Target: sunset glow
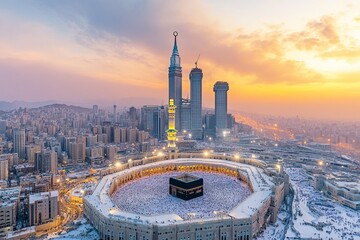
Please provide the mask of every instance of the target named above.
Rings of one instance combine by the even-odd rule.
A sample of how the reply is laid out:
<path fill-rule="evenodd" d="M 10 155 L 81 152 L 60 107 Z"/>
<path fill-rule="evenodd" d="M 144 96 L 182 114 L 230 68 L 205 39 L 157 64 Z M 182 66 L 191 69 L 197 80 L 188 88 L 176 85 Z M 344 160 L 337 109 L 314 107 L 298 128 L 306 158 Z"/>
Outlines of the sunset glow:
<path fill-rule="evenodd" d="M 360 119 L 360 71 L 360 2 L 339 0 L 330 1 L 320 0 L 290 1 L 281 0 L 239 1 L 191 1 L 170 1 L 107 1 L 106 5 L 101 1 L 0 1 L 0 100 L 9 101 L 19 100 L 32 101 L 53 100 L 68 103 L 77 103 L 89 106 L 95 102 L 105 105 L 120 104 L 127 98 L 127 104 L 138 105 L 140 100 L 149 104 L 164 104 L 167 100 L 167 70 L 173 42 L 172 31 L 179 31 L 178 43 L 183 67 L 183 97 L 189 94 L 189 82 L 188 75 L 198 55 L 202 55 L 198 64 L 204 71 L 203 92 L 205 107 L 214 107 L 213 84 L 219 80 L 227 81 L 229 85 L 229 109 L 233 111 L 327 119 L 352 120 Z"/>

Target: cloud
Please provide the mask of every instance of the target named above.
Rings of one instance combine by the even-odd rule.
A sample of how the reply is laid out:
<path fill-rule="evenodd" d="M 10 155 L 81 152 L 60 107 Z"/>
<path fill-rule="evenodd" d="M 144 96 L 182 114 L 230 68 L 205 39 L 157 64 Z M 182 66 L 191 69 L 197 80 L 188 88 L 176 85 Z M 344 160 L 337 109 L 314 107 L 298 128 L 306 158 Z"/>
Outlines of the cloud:
<path fill-rule="evenodd" d="M 70 102 L 75 102 L 82 103 L 92 101 L 112 101 L 121 98 L 128 98 L 141 96 L 145 89 L 139 89 L 139 86 L 130 82 L 113 82 L 86 76 L 49 65 L 43 62 L 25 61 L 13 59 L 0 59 L 0 78 L 3 86 L 0 90 L 0 95 L 2 99 L 20 100 L 42 100 L 46 99 L 63 100 Z M 156 99 L 159 103 L 162 99 L 161 89 L 151 88 L 151 86 L 147 86 L 147 90 L 146 97 Z"/>
<path fill-rule="evenodd" d="M 83 58 L 80 53 L 73 58 L 84 59 L 85 67 L 80 67 L 81 63 L 75 65 L 85 72 L 90 66 L 92 75 L 124 81 L 131 74 L 130 80 L 135 80 L 136 76 L 130 70 L 129 65 L 136 66 L 140 70 L 151 71 L 149 84 L 166 85 L 168 60 L 172 47 L 172 31 L 176 29 L 179 33 L 179 47 L 185 74 L 190 70 L 197 55 L 201 53 L 201 61 L 208 62 L 210 66 L 233 72 L 238 77 L 254 83 L 267 84 L 281 83 L 291 85 L 318 82 L 324 81 L 322 75 L 309 67 L 301 61 L 287 58 L 286 54 L 290 42 L 299 49 L 309 50 L 325 46 L 324 42 L 334 44 L 338 39 L 333 18 L 325 16 L 318 20 L 309 22 L 303 31 L 292 33 L 287 33 L 279 26 L 273 26 L 250 33 L 240 30 L 235 34 L 224 32 L 206 12 L 206 7 L 202 2 L 184 3 L 180 9 L 177 1 L 160 1 L 156 0 L 151 2 L 143 0 L 125 1 L 110 0 L 105 3 L 99 0 L 79 1 L 67 1 L 63 2 L 51 1 L 43 2 L 35 1 L 31 2 L 48 14 L 55 15 L 67 25 L 67 34 L 74 38 L 65 52 L 78 48 L 88 49 L 87 57 Z M 209 74 L 210 78 L 216 77 Z M 229 81 L 233 79 L 223 79 Z M 136 80 L 141 83 L 140 79 Z"/>
<path fill-rule="evenodd" d="M 332 50 L 322 52 L 324 53 L 319 54 L 320 57 L 324 59 L 335 59 L 344 60 L 350 63 L 355 63 L 359 61 L 360 57 L 360 46 L 358 47 L 343 47 L 345 46 Z"/>
<path fill-rule="evenodd" d="M 234 72 L 242 78 L 251 79 L 253 83 L 271 84 L 275 83 L 294 84 L 317 82 L 322 79 L 319 73 L 307 68 L 302 62 L 285 58 L 282 43 L 277 37 L 279 33 L 275 27 L 270 27 L 270 31 L 263 31 L 252 33 L 240 32 L 237 37 L 230 33 L 222 32 L 213 19 L 207 14 L 205 5 L 199 2 L 183 3 L 180 9 L 177 1 L 152 1 L 150 5 L 148 1 L 141 0 L 129 1 L 107 1 L 105 5 L 103 1 L 91 0 L 86 2 L 80 1 L 66 1 L 61 3 L 54 1 L 41 3 L 41 7 L 53 12 L 66 21 L 78 44 L 95 52 L 98 56 L 97 61 L 107 62 L 109 58 L 126 61 L 132 61 L 144 65 L 140 69 L 157 69 L 153 82 L 166 82 L 166 68 L 172 47 L 172 31 L 176 30 L 180 33 L 179 38 L 179 47 L 184 67 L 184 77 L 190 69 L 197 55 L 201 53 L 201 61 L 206 62 L 213 66 Z M 310 27 L 321 29 L 314 21 Z M 329 31 L 323 29 L 323 34 L 330 35 Z M 196 8 L 196 14 L 193 13 Z"/>
<path fill-rule="evenodd" d="M 290 42 L 294 44 L 298 49 L 303 50 L 323 50 L 334 45 L 339 44 L 340 40 L 334 18 L 330 16 L 324 16 L 317 20 L 311 21 L 307 23 L 304 30 L 296 32 L 289 34 L 285 40 Z"/>
<path fill-rule="evenodd" d="M 172 31 L 176 30 L 180 33 L 179 38 L 179 48 L 182 60 L 185 79 L 198 54 L 201 54 L 200 64 L 204 67 L 204 73 L 211 73 L 206 76 L 214 81 L 217 76 L 212 68 L 216 68 L 224 72 L 228 71 L 233 74 L 224 75 L 225 78 L 231 76 L 236 79 L 222 79 L 228 81 L 245 81 L 249 84 L 279 84 L 292 85 L 325 82 L 321 73 L 311 68 L 304 61 L 288 57 L 287 53 L 294 50 L 307 51 L 316 51 L 319 56 L 328 57 L 324 51 L 337 50 L 328 48 L 338 46 L 341 42 L 335 18 L 331 16 L 324 16 L 316 20 L 309 21 L 302 30 L 291 32 L 283 29 L 283 25 L 271 25 L 254 32 L 248 32 L 241 30 L 234 34 L 223 31 L 207 13 L 206 5 L 200 2 L 191 2 L 182 3 L 180 8 L 177 1 L 163 1 L 155 0 L 150 2 L 145 0 L 123 1 L 109 0 L 105 3 L 99 0 L 77 1 L 67 0 L 62 2 L 54 1 L 41 2 L 37 1 L 30 2 L 47 14 L 55 15 L 67 25 L 67 34 L 71 33 L 70 46 L 63 52 L 69 52 L 84 48 L 87 57 L 82 57 L 83 51 L 72 59 L 83 59 L 83 66 L 76 62 L 76 68 L 81 68 L 81 74 L 87 72 L 97 78 L 104 78 L 125 83 L 130 81 L 152 86 L 166 88 L 167 82 L 167 68 L 172 47 Z"/>

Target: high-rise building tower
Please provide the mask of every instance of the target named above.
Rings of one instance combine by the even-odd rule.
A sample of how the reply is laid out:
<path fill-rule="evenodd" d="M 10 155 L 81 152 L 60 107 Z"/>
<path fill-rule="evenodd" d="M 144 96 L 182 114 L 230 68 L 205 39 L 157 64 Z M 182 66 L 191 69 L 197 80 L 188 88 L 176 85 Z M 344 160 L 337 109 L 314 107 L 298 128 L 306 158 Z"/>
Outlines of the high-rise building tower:
<path fill-rule="evenodd" d="M 221 82 L 219 81 L 215 83 L 213 90 L 215 93 L 215 126 L 216 136 L 219 137 L 224 137 L 228 130 L 227 129 L 227 91 L 229 90 L 229 86 L 227 82 Z"/>
<path fill-rule="evenodd" d="M 166 130 L 165 124 L 166 118 L 166 112 L 163 106 L 153 105 L 146 105 L 141 108 L 141 130 L 144 130 L 150 133 L 152 137 L 154 137 L 160 140 L 163 140 L 167 137 L 165 136 Z"/>
<path fill-rule="evenodd" d="M 18 155 L 20 159 L 24 159 L 26 157 L 25 146 L 25 130 L 23 129 L 14 129 L 13 134 L 13 140 L 14 146 L 13 148 L 15 153 L 18 153 Z"/>
<path fill-rule="evenodd" d="M 177 115 L 180 111 L 180 117 L 181 115 L 180 122 L 180 128 L 183 133 L 187 132 L 189 135 L 191 132 L 191 110 L 190 99 L 181 99 L 183 100 L 181 106 L 181 108 L 177 111 Z"/>
<path fill-rule="evenodd" d="M 8 159 L 4 158 L 0 158 L 0 180 L 5 180 L 7 181 L 8 179 L 8 175 L 9 163 Z"/>
<path fill-rule="evenodd" d="M 35 153 L 35 171 L 39 172 L 40 173 L 44 173 L 48 172 L 54 174 L 56 174 L 58 169 L 57 162 L 57 153 L 54 151 L 49 149 L 45 149 L 41 152 Z"/>
<path fill-rule="evenodd" d="M 99 111 L 98 105 L 93 105 L 93 114 L 97 115 Z"/>
<path fill-rule="evenodd" d="M 203 74 L 201 69 L 197 68 L 197 64 L 196 63 L 196 67 L 192 69 L 189 76 L 190 80 L 190 99 L 191 111 L 191 130 L 192 138 L 198 140 L 203 138 L 202 129 L 202 82 Z"/>
<path fill-rule="evenodd" d="M 168 147 L 170 151 L 174 152 L 176 149 L 176 133 L 177 131 L 175 127 L 175 121 L 176 117 L 175 110 L 176 112 L 176 107 L 174 103 L 174 99 L 170 99 L 169 101 L 168 112 L 169 124 L 168 122 L 169 127 L 167 131 L 168 139 Z"/>
<path fill-rule="evenodd" d="M 5 120 L 1 120 L 0 118 L 0 134 L 5 134 L 7 125 L 7 121 Z"/>
<path fill-rule="evenodd" d="M 176 31 L 173 33 L 174 37 L 174 45 L 172 54 L 170 59 L 170 63 L 168 75 L 169 85 L 169 102 L 171 98 L 172 100 L 173 98 L 176 108 L 178 108 L 178 114 L 176 114 L 175 123 L 175 128 L 179 130 L 181 130 L 180 125 L 180 118 L 181 120 L 180 112 L 182 111 L 179 111 L 181 107 L 182 101 L 182 75 L 181 60 L 178 52 L 177 43 L 177 38 L 178 34 Z"/>
<path fill-rule="evenodd" d="M 114 105 L 113 108 L 113 123 L 117 122 L 116 121 L 116 111 L 117 105 Z"/>

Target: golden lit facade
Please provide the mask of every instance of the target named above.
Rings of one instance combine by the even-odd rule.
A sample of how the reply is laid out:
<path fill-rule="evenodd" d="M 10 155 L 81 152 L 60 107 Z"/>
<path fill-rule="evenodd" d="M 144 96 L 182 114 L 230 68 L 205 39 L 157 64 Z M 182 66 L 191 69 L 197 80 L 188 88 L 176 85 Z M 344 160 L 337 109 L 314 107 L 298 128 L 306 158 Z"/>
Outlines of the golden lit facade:
<path fill-rule="evenodd" d="M 169 98 L 168 113 L 168 118 L 169 120 L 167 133 L 168 139 L 168 147 L 170 151 L 175 151 L 176 149 L 176 134 L 177 130 L 175 128 L 175 119 L 176 107 L 174 101 L 175 100 L 171 98 L 170 100 Z"/>

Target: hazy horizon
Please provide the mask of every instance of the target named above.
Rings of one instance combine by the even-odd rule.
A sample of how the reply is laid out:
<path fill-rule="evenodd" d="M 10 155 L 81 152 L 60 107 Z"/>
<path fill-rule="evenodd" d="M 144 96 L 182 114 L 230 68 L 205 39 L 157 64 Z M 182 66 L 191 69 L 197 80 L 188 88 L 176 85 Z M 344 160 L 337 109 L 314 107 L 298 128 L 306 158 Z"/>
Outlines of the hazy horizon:
<path fill-rule="evenodd" d="M 279 116 L 300 116 L 306 118 L 353 121 L 360 121 L 360 112 L 355 109 L 360 99 L 360 1 L 343 1 L 307 0 L 300 2 L 289 2 L 285 0 L 252 2 L 230 0 L 225 4 L 215 0 L 183 2 L 175 1 L 110 1 L 104 2 L 95 0 L 83 1 L 0 1 L 0 31 L 4 33 L 0 37 L 0 100 L 9 101 L 17 100 L 34 102 L 51 100 L 74 104 L 106 104 L 126 99 L 128 105 L 167 104 L 168 66 L 173 43 L 172 31 L 179 31 L 178 44 L 183 70 L 183 98 L 189 96 L 189 73 L 198 55 L 201 54 L 198 66 L 203 69 L 203 107 L 214 107 L 213 83 L 220 80 L 229 82 L 229 110 Z M 140 99 L 147 101 L 141 104 Z"/>

